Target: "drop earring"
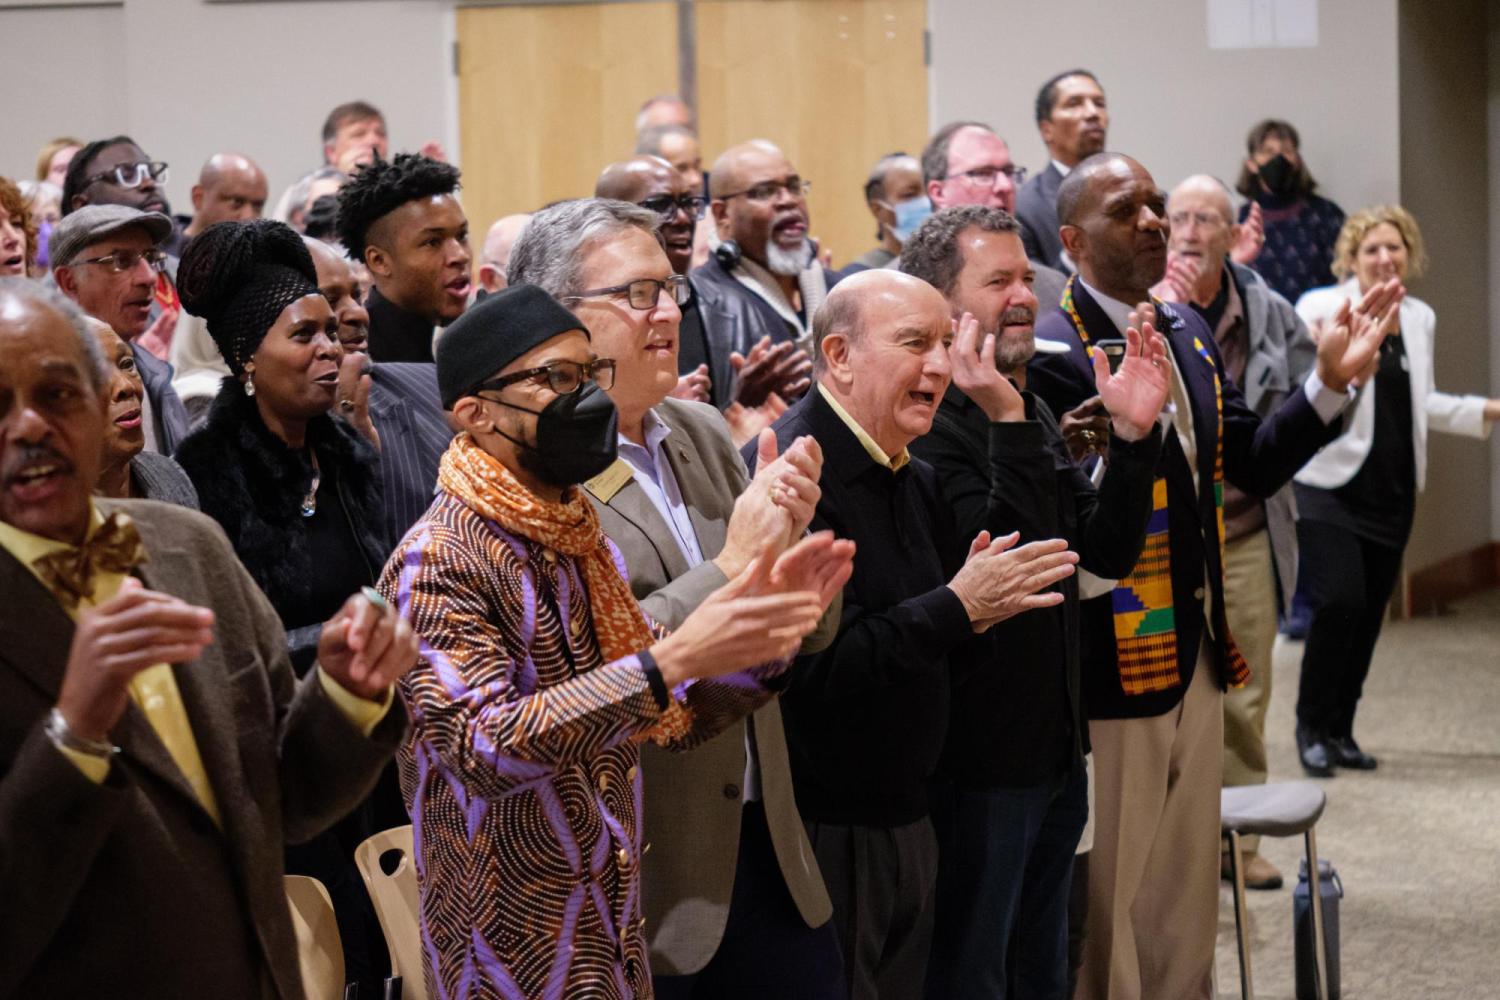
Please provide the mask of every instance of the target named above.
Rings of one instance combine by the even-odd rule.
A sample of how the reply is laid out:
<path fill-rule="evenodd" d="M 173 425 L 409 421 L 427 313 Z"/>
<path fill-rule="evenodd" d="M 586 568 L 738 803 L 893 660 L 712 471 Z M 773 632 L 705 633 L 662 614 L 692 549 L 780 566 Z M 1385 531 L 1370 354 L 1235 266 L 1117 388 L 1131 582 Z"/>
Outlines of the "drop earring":
<path fill-rule="evenodd" d="M 244 392 L 246 396 L 253 397 L 256 392 L 253 380 L 253 372 L 248 372 L 246 380 L 244 384 Z"/>

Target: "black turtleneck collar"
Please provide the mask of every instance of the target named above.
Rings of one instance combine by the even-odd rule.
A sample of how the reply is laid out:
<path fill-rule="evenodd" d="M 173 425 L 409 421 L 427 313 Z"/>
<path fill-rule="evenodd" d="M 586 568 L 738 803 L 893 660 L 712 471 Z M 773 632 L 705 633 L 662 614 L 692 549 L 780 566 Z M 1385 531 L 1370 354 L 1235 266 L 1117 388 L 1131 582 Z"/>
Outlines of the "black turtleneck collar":
<path fill-rule="evenodd" d="M 383 296 L 377 286 L 369 291 L 365 304 L 370 317 L 369 330 L 369 355 L 375 362 L 433 362 L 434 323 L 430 319 L 408 311 L 396 305 Z"/>

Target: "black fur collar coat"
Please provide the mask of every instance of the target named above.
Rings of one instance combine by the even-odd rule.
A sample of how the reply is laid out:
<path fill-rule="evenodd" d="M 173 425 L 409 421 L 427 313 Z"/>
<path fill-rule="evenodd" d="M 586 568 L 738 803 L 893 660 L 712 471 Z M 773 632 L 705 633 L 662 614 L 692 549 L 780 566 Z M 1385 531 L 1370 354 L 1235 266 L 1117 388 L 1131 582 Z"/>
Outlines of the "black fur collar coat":
<path fill-rule="evenodd" d="M 305 539 L 306 521 L 299 513 L 308 482 L 303 460 L 265 426 L 254 401 L 234 378 L 226 378 L 208 413 L 206 423 L 183 442 L 174 456 L 197 488 L 202 511 L 220 524 L 239 558 L 285 620 L 289 611 L 306 605 L 314 568 Z M 306 441 L 314 448 L 323 477 L 334 474 L 365 558 L 377 576 L 392 548 L 384 536 L 379 459 L 373 447 L 342 419 L 329 414 L 309 422 Z"/>

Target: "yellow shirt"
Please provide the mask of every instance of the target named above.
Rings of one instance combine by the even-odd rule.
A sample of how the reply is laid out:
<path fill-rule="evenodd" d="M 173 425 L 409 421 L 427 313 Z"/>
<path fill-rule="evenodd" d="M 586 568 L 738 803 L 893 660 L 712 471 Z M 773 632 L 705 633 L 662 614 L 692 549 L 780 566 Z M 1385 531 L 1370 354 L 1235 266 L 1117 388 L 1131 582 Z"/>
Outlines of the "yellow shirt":
<path fill-rule="evenodd" d="M 206 810 L 218 822 L 220 818 L 217 804 L 182 698 L 170 666 L 162 662 L 141 671 L 128 684 L 129 695 L 145 716 Z M 319 670 L 319 680 L 333 703 L 368 736 L 390 708 L 393 688 L 380 703 L 355 696 Z M 52 553 L 73 548 L 68 544 L 37 536 L 0 521 L 0 544 L 35 575 L 34 561 Z M 125 574 L 101 572 L 95 575 L 93 592 L 70 614 L 76 619 L 78 611 L 93 607 L 114 597 L 123 585 Z M 109 760 L 59 747 L 92 781 L 101 782 L 108 775 Z M 91 505 L 90 537 L 104 521 L 100 511 Z"/>
<path fill-rule="evenodd" d="M 909 451 L 905 448 L 893 458 L 887 455 L 851 415 L 842 406 L 837 400 L 820 382 L 816 388 L 833 411 L 852 432 L 873 460 L 878 464 L 889 469 L 893 472 L 898 471 L 910 461 Z"/>

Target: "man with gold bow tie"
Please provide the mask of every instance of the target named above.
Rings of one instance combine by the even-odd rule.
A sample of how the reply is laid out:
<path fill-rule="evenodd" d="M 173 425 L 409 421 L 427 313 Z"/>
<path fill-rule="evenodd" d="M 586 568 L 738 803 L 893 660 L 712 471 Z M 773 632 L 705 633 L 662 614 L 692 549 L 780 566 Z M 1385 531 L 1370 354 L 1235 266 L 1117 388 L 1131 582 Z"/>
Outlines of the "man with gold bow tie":
<path fill-rule="evenodd" d="M 60 296 L 32 282 L 0 279 L 0 787 L 0 996 L 303 997 L 282 877 L 282 845 L 316 835 L 363 799 L 405 731 L 406 716 L 392 686 L 417 660 L 412 630 L 383 601 L 355 595 L 324 628 L 316 668 L 299 684 L 291 671 L 280 621 L 214 524 L 192 511 L 151 502 L 94 500 L 106 413 L 104 361 L 80 313 Z"/>

